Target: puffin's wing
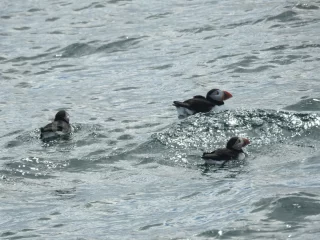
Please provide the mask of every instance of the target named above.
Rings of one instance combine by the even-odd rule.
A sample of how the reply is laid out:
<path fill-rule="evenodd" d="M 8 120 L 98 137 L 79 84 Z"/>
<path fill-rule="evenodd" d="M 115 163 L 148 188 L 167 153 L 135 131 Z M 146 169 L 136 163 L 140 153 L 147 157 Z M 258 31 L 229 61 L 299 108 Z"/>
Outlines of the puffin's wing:
<path fill-rule="evenodd" d="M 185 104 L 186 102 L 189 106 L 189 109 L 193 110 L 197 112 L 208 112 L 213 108 L 213 104 L 207 100 L 203 98 L 201 98 L 195 97 L 197 98 L 190 99 L 184 102 Z"/>
<path fill-rule="evenodd" d="M 203 153 L 203 154 L 202 158 L 204 159 L 219 160 L 217 161 L 231 160 L 232 158 L 233 157 L 229 154 L 228 153 L 227 149 L 218 149 L 213 152 L 209 153 Z"/>
<path fill-rule="evenodd" d="M 219 160 L 224 160 L 219 155 L 214 152 L 216 151 L 209 153 L 203 153 L 202 158 L 204 159 Z"/>
<path fill-rule="evenodd" d="M 68 132 L 70 127 L 69 126 L 68 124 L 62 121 L 55 121 L 51 123 L 46 125 L 45 127 L 40 128 L 40 131 L 43 132 L 55 132 L 59 131 Z"/>
<path fill-rule="evenodd" d="M 206 100 L 206 98 L 205 97 L 200 95 L 197 95 L 192 98 L 196 98 Z"/>
<path fill-rule="evenodd" d="M 56 131 L 56 124 L 53 123 L 55 122 L 48 124 L 45 126 L 41 128 L 40 129 L 41 133 L 48 132 L 52 132 Z"/>
<path fill-rule="evenodd" d="M 207 101 L 206 100 L 206 98 L 205 97 L 200 95 L 197 95 L 193 97 L 193 99 L 189 99 L 183 102 L 178 101 L 174 101 L 173 104 L 174 106 L 179 107 L 184 107 L 186 108 L 191 107 L 192 104 L 195 104 L 194 101 L 191 100 L 195 99 L 199 99 Z"/>
<path fill-rule="evenodd" d="M 186 102 L 174 101 L 173 104 L 176 108 L 177 107 L 190 108 L 190 105 Z"/>
<path fill-rule="evenodd" d="M 64 136 L 70 133 L 71 133 L 71 128 L 69 124 L 63 121 L 55 121 L 41 128 L 40 129 L 41 133 L 40 135 L 40 139 L 48 139 L 55 138 L 60 136 Z"/>

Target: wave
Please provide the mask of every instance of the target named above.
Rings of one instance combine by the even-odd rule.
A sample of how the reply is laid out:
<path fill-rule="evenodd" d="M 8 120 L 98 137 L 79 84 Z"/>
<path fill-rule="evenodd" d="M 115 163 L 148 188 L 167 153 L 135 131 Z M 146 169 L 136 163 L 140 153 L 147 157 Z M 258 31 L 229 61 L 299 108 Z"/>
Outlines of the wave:
<path fill-rule="evenodd" d="M 275 234 L 279 237 L 284 238 L 288 238 L 288 236 L 294 236 L 298 235 L 302 228 L 305 232 L 304 237 L 311 240 L 314 236 L 314 232 L 305 230 L 310 224 L 310 221 L 320 213 L 319 208 L 320 204 L 318 199 L 318 195 L 316 195 L 304 192 L 299 192 L 295 193 L 285 194 L 278 196 L 270 197 L 261 199 L 251 205 L 252 210 L 249 215 L 245 216 L 235 221 L 231 221 L 224 229 L 213 229 L 204 231 L 197 236 L 201 237 L 225 239 L 229 239 L 234 237 L 238 239 L 252 239 L 265 238 L 266 234 L 270 234 L 270 236 L 274 236 Z M 309 233 L 310 237 L 306 237 Z M 258 222 L 257 219 L 261 219 Z"/>
<path fill-rule="evenodd" d="M 300 3 L 295 6 L 295 7 L 299 9 L 310 10 L 315 10 L 319 9 L 319 7 L 315 5 L 311 5 L 306 3 Z"/>
<path fill-rule="evenodd" d="M 105 44 L 100 46 L 96 46 L 88 44 L 82 43 L 75 43 L 68 46 L 59 51 L 59 53 L 62 57 L 66 58 L 73 57 L 79 57 L 98 53 L 102 52 L 111 53 L 122 51 L 126 51 L 130 49 L 135 48 L 135 45 L 137 45 L 142 37 L 138 37 L 140 38 L 127 38 Z"/>
<path fill-rule="evenodd" d="M 252 141 L 252 145 L 256 146 L 266 144 L 289 140 L 297 136 L 308 135 L 310 131 L 317 130 L 320 125 L 320 118 L 317 114 L 309 113 L 298 113 L 282 111 L 266 110 L 235 110 L 216 113 L 201 114 L 191 117 L 173 126 L 165 132 L 154 134 L 153 138 L 160 142 L 164 145 L 173 148 L 189 148 L 205 150 L 214 145 L 222 143 L 224 144 L 228 138 L 235 135 L 249 137 Z"/>
<path fill-rule="evenodd" d="M 162 131 L 151 135 L 150 140 L 130 150 L 107 157 L 113 161 L 126 160 L 135 161 L 139 164 L 158 164 L 172 166 L 180 166 L 192 168 L 196 167 L 202 169 L 203 162 L 200 157 L 203 152 L 212 150 L 219 147 L 224 147 L 228 139 L 233 136 L 239 136 L 248 137 L 252 143 L 245 148 L 249 155 L 249 159 L 260 158 L 265 157 L 269 159 L 268 154 L 272 154 L 280 157 L 285 156 L 283 159 L 289 159 L 293 157 L 301 157 L 307 152 L 313 151 L 320 142 L 319 134 L 320 118 L 317 114 L 309 113 L 300 113 L 259 109 L 261 110 L 234 110 L 215 113 L 200 114 L 192 116 L 178 123 L 174 123 Z M 274 151 L 269 150 L 274 147 Z"/>
<path fill-rule="evenodd" d="M 279 14 L 278 15 L 267 18 L 267 21 L 272 21 L 274 20 L 282 22 L 286 22 L 298 20 L 300 19 L 296 16 L 299 15 L 295 12 L 291 10 L 288 11 L 286 11 Z"/>
<path fill-rule="evenodd" d="M 320 111 L 320 99 L 318 98 L 306 98 L 308 99 L 304 99 L 295 104 L 285 107 L 286 110 L 302 111 Z"/>
<path fill-rule="evenodd" d="M 38 139 L 39 131 L 24 132 L 18 131 L 4 137 L 9 138 L 19 134 L 16 138 L 7 142 L 4 148 L 24 153 L 24 157 L 17 159 L 15 154 L 7 155 L 4 175 L 31 177 L 54 177 L 56 171 L 98 171 L 102 165 L 107 168 L 116 162 L 125 161 L 140 165 L 151 164 L 157 164 L 175 167 L 182 166 L 192 168 L 202 166 L 203 162 L 200 157 L 203 151 L 209 151 L 224 146 L 229 138 L 233 136 L 239 136 L 248 137 L 252 143 L 245 149 L 249 154 L 249 158 L 258 158 L 269 154 L 272 145 L 276 155 L 291 157 L 286 151 L 299 152 L 303 147 L 308 153 L 310 148 L 315 149 L 320 142 L 319 134 L 320 116 L 313 113 L 301 113 L 258 109 L 260 110 L 232 110 L 195 115 L 166 127 L 163 131 L 152 134 L 148 140 L 139 144 L 134 135 L 130 134 L 131 128 L 117 129 L 96 125 L 75 124 L 73 134 L 70 140 L 63 140 L 44 144 Z"/>
<path fill-rule="evenodd" d="M 101 45 L 93 44 L 92 42 L 88 43 L 73 43 L 65 47 L 60 49 L 59 47 L 53 47 L 47 50 L 46 53 L 40 54 L 33 56 L 21 56 L 11 59 L 0 58 L 1 61 L 10 62 L 16 62 L 29 61 L 33 60 L 37 61 L 43 58 L 56 60 L 57 57 L 66 58 L 75 58 L 94 54 L 101 53 L 113 53 L 123 51 L 128 51 L 137 47 L 136 45 L 140 43 L 141 39 L 147 36 L 143 36 L 141 37 L 134 37 L 121 39 L 110 42 L 106 44 Z"/>

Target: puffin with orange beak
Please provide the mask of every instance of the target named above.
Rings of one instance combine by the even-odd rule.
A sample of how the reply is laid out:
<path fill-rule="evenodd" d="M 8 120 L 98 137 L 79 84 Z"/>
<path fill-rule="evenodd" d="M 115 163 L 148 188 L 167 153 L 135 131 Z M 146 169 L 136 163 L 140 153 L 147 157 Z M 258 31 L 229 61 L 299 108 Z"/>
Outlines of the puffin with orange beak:
<path fill-rule="evenodd" d="M 215 106 L 220 106 L 224 104 L 224 101 L 232 97 L 232 94 L 226 91 L 223 91 L 219 89 L 212 89 L 207 93 L 206 97 L 199 95 L 195 96 L 191 99 L 182 102 L 178 101 L 173 101 L 173 106 L 175 106 L 178 112 L 179 117 L 184 117 L 192 115 L 201 112 L 208 112 L 212 110 Z"/>
<path fill-rule="evenodd" d="M 241 149 L 251 143 L 250 142 L 247 138 L 237 137 L 231 137 L 227 143 L 226 148 L 221 148 L 214 151 L 210 153 L 203 153 L 202 157 L 207 165 L 208 164 L 220 164 L 218 165 L 224 164 L 228 161 L 233 160 L 243 160 L 245 157 L 245 152 Z"/>

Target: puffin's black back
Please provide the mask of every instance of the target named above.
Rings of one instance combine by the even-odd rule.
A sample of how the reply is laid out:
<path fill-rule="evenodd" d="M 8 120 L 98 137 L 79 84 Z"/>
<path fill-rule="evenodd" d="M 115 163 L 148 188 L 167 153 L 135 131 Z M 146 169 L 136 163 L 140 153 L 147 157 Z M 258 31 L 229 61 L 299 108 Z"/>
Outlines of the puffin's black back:
<path fill-rule="evenodd" d="M 69 123 L 69 119 L 68 114 L 65 110 L 60 110 L 55 116 L 55 118 L 53 122 L 48 124 L 40 129 L 41 133 L 40 138 L 43 140 L 49 140 L 55 139 L 58 137 L 62 137 L 63 135 L 65 136 L 71 132 L 71 127 Z"/>
<path fill-rule="evenodd" d="M 229 140 L 227 143 L 227 144 L 226 148 L 232 150 L 236 150 L 232 148 L 234 144 L 235 144 L 238 139 L 238 137 L 233 137 L 230 139 Z"/>

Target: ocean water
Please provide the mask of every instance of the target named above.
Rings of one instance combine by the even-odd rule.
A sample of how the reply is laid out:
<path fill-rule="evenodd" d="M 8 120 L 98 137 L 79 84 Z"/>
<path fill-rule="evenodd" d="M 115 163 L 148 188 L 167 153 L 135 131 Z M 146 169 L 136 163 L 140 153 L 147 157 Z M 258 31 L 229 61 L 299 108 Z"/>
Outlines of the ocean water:
<path fill-rule="evenodd" d="M 15 1 L 1 0 L 0 5 L 0 82 L 0 146 L 0 239 L 275 239 L 318 239 L 320 215 L 320 87 L 319 83 L 320 43 L 320 1 L 273 0 L 269 1 L 205 1 L 195 0 L 159 1 L 109 0 L 99 1 L 71 0 Z M 172 104 L 173 100 L 184 100 L 195 95 L 205 95 L 212 87 L 230 91 L 234 97 L 226 101 L 222 111 L 196 115 L 180 120 Z M 245 148 L 248 156 L 244 161 L 228 163 L 224 168 L 204 166 L 201 158 L 202 152 L 223 147 L 230 136 L 248 137 L 252 143 Z M 44 143 L 39 140 L 39 128 L 50 122 L 59 109 L 68 110 L 74 131 L 70 139 Z"/>

